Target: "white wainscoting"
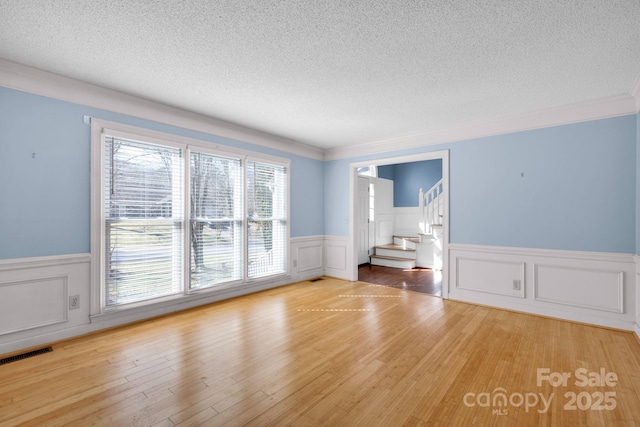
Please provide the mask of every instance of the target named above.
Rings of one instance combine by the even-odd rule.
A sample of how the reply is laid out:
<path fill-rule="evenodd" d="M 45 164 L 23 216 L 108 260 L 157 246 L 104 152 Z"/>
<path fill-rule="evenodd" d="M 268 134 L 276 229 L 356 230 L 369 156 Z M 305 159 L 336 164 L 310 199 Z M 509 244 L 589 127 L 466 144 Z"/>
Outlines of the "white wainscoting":
<path fill-rule="evenodd" d="M 453 299 L 564 319 L 629 330 L 640 329 L 638 321 L 636 295 L 640 285 L 640 278 L 636 278 L 636 266 L 633 255 L 589 252 L 496 247 L 474 245 L 450 244 L 450 283 L 449 298 Z"/>
<path fill-rule="evenodd" d="M 21 281 L 0 283 L 0 335 L 27 330 L 34 328 L 66 322 L 68 318 L 68 309 L 67 305 L 68 295 L 68 275 L 54 277 L 46 277 L 39 279 L 35 278 Z"/>
<path fill-rule="evenodd" d="M 89 292 L 90 254 L 80 254 L 20 259 L 0 260 L 0 355 L 23 348 L 31 347 L 60 339 L 58 334 L 63 331 L 73 330 L 89 323 Z M 68 303 L 69 295 L 79 295 L 80 305 L 79 309 L 69 310 Z"/>
<path fill-rule="evenodd" d="M 395 221 L 394 228 L 394 235 L 399 236 L 413 236 L 417 237 L 421 231 L 419 225 L 422 220 L 419 208 L 417 207 L 395 207 L 394 212 Z M 418 198 L 416 193 L 416 199 Z"/>
<path fill-rule="evenodd" d="M 325 275 L 346 280 L 351 280 L 351 271 L 355 262 L 352 258 L 353 251 L 349 250 L 350 241 L 349 237 L 337 236 L 325 236 L 325 265 L 324 269 Z"/>
<path fill-rule="evenodd" d="M 456 259 L 457 288 L 464 290 L 469 290 L 521 298 L 525 298 L 524 288 L 525 276 L 525 263 L 517 261 L 495 261 L 470 257 L 460 257 Z M 514 290 L 514 282 L 520 283 L 519 287 Z"/>
<path fill-rule="evenodd" d="M 394 229 L 394 214 L 379 214 L 374 222 L 376 231 L 375 241 L 375 245 L 384 245 L 393 243 Z"/>
<path fill-rule="evenodd" d="M 640 256 L 636 255 L 634 258 L 636 270 L 635 282 L 636 296 L 636 319 L 634 327 L 634 330 L 638 338 L 640 338 Z"/>
<path fill-rule="evenodd" d="M 623 300 L 624 292 L 624 271 L 609 271 L 585 268 L 565 267 L 551 265 L 538 264 L 534 266 L 534 300 L 548 302 L 624 314 Z"/>
<path fill-rule="evenodd" d="M 91 258 L 90 254 L 56 256 L 21 259 L 0 260 L 0 355 L 42 345 L 84 334 L 213 302 L 321 276 L 324 272 L 325 236 L 298 237 L 290 239 L 290 274 L 282 275 L 246 285 L 195 293 L 135 309 L 125 309 L 107 313 L 90 315 L 91 277 Z M 68 303 L 70 295 L 79 295 L 81 308 L 69 310 Z M 336 253 L 330 248 L 332 263 L 337 264 Z M 344 271 L 348 265 L 343 257 L 340 261 Z M 334 247 L 341 239 L 333 239 Z"/>
<path fill-rule="evenodd" d="M 291 265 L 291 273 L 293 281 L 301 281 L 317 277 L 324 274 L 324 236 L 311 236 L 307 237 L 301 237 L 291 238 L 291 255 L 290 259 Z"/>

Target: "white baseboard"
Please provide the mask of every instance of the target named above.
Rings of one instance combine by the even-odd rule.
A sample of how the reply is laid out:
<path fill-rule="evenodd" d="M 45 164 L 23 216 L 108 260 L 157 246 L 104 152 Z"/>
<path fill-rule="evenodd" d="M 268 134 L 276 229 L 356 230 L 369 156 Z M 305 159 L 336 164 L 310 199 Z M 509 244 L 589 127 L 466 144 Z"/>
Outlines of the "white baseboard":
<path fill-rule="evenodd" d="M 449 244 L 450 262 L 450 284 L 449 297 L 453 299 L 563 319 L 633 331 L 636 324 L 636 266 L 633 255 L 605 253 L 482 246 L 477 245 Z"/>
<path fill-rule="evenodd" d="M 634 326 L 634 331 L 638 338 L 640 338 L 640 256 L 636 255 L 635 254 L 634 258 L 636 274 L 635 277 L 636 304 L 635 308 L 636 310 L 636 320 Z M 637 81 L 640 83 L 640 80 Z"/>

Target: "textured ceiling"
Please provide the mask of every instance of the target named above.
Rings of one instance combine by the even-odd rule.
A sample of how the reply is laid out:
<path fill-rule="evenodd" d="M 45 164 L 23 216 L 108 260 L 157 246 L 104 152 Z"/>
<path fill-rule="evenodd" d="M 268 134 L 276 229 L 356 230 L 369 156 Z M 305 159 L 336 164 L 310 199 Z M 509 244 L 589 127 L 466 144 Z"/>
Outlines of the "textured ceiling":
<path fill-rule="evenodd" d="M 471 1 L 467 0 L 288 1 L 68 0 L 0 0 L 0 57 L 320 147 L 327 148 L 371 142 L 453 128 L 471 123 L 629 92 L 640 72 L 640 0 Z"/>

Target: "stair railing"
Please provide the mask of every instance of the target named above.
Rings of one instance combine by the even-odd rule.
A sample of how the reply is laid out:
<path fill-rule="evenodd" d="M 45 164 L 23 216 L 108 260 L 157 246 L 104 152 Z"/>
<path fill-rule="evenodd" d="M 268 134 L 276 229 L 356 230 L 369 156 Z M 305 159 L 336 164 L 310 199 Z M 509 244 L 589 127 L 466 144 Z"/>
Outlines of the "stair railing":
<path fill-rule="evenodd" d="M 419 205 L 421 220 L 421 227 L 425 233 L 430 233 L 430 225 L 442 225 L 443 207 L 443 191 L 442 178 L 425 193 L 421 187 L 419 193 Z"/>

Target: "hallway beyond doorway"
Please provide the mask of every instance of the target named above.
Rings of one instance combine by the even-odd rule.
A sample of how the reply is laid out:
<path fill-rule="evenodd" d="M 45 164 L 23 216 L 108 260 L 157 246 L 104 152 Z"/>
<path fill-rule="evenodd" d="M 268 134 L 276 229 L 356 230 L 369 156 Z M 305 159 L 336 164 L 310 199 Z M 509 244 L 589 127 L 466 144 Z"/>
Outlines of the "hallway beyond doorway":
<path fill-rule="evenodd" d="M 368 264 L 363 264 L 358 267 L 358 280 L 362 282 L 408 290 L 429 294 L 440 297 L 442 296 L 442 272 L 440 271 L 424 268 L 402 269 Z"/>

